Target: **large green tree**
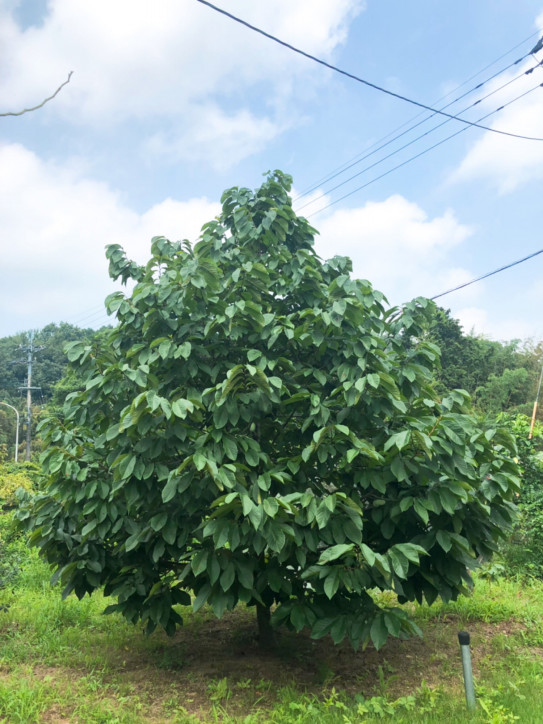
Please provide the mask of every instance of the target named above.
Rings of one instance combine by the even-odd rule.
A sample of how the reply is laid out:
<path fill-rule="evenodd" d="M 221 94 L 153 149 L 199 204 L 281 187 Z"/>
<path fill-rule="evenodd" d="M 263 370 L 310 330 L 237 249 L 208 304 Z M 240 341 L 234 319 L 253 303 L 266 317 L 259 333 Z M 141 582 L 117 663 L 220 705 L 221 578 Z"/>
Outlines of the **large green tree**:
<path fill-rule="evenodd" d="M 47 488 L 21 515 L 34 531 L 32 538 L 69 592 L 82 596 L 102 586 L 117 601 L 108 609 L 173 633 L 181 620 L 176 604 L 210 605 L 217 617 L 240 602 L 256 607 L 262 641 L 270 642 L 270 620 L 298 630 L 307 627 L 315 639 L 330 633 L 337 643 L 346 637 L 356 646 L 370 639 L 379 647 L 389 635 L 404 636 L 415 630 L 403 609 L 378 603 L 374 590 L 395 590 L 401 601 L 457 597 L 470 582 L 469 571 L 478 556 L 490 556 L 515 516 L 511 500 L 518 485 L 511 436 L 500 430 L 481 430 L 468 412 L 468 395 L 457 391 L 440 400 L 431 385 L 438 349 L 424 338 L 433 305 L 422 298 L 399 309 L 386 309 L 384 297 L 367 282 L 350 279 L 351 261 L 340 256 L 324 264 L 313 250 L 314 230 L 292 211 L 289 177 L 275 171 L 257 191 L 234 187 L 223 194 L 221 215 L 204 226 L 196 245 L 153 238 L 151 259 L 144 268 L 128 260 L 118 245 L 108 247 L 111 277 L 135 284 L 129 297 L 116 292 L 107 301 L 119 324 L 99 346 L 70 343 L 67 354 L 87 382 L 84 390 L 67 398 L 62 421 L 50 419 L 43 431 L 48 444 L 43 460 L 48 476 Z"/>

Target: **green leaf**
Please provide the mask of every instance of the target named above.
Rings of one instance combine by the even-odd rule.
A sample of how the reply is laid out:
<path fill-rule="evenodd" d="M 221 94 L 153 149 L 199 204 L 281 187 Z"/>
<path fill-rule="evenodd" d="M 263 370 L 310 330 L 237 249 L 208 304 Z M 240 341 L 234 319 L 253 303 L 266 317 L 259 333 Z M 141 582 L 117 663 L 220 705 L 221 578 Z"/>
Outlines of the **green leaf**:
<path fill-rule="evenodd" d="M 389 634 L 384 616 L 384 615 L 380 613 L 374 619 L 371 625 L 370 632 L 370 636 L 374 646 L 378 651 L 386 643 Z"/>
<path fill-rule="evenodd" d="M 230 438 L 225 437 L 222 441 L 225 452 L 229 459 L 233 461 L 237 460 L 238 452 L 238 447 L 234 440 Z"/>
<path fill-rule="evenodd" d="M 120 428 L 120 424 L 116 424 L 112 425 L 106 432 L 106 441 L 109 441 L 113 439 L 119 435 Z"/>
<path fill-rule="evenodd" d="M 318 565 L 323 565 L 328 563 L 344 555 L 353 551 L 355 545 L 351 544 L 338 544 L 326 549 L 320 556 L 317 562 Z"/>
<path fill-rule="evenodd" d="M 330 635 L 333 641 L 336 645 L 340 643 L 344 639 L 347 632 L 347 620 L 345 616 L 341 616 L 335 621 L 330 630 Z"/>
<path fill-rule="evenodd" d="M 415 498 L 413 506 L 417 514 L 418 514 L 425 524 L 428 524 L 429 520 L 429 516 L 428 511 L 421 501 Z"/>
<path fill-rule="evenodd" d="M 215 425 L 218 430 L 224 427 L 228 421 L 228 410 L 225 404 L 221 406 L 216 408 L 213 414 L 213 420 Z"/>
<path fill-rule="evenodd" d="M 125 551 L 131 551 L 137 546 L 141 539 L 140 540 L 141 531 L 138 531 L 132 535 L 126 540 L 125 545 Z"/>
<path fill-rule="evenodd" d="M 162 529 L 162 536 L 166 543 L 173 545 L 175 542 L 177 534 L 177 528 L 176 521 L 170 518 Z"/>
<path fill-rule="evenodd" d="M 125 480 L 131 476 L 134 470 L 138 458 L 134 455 L 131 456 L 126 456 L 119 465 L 119 474 L 121 478 Z"/>
<path fill-rule="evenodd" d="M 205 467 L 207 462 L 207 458 L 202 454 L 198 452 L 196 452 L 193 456 L 193 461 L 195 466 L 198 471 L 202 471 Z"/>
<path fill-rule="evenodd" d="M 328 634 L 330 630 L 336 619 L 329 617 L 325 617 L 316 620 L 311 629 L 311 639 L 318 639 L 322 638 Z"/>
<path fill-rule="evenodd" d="M 168 481 L 164 487 L 162 491 L 162 502 L 166 503 L 173 499 L 177 492 L 178 481 L 179 482 L 178 478 L 172 476 Z"/>
<path fill-rule="evenodd" d="M 318 506 L 315 518 L 319 529 L 323 529 L 327 524 L 330 518 L 331 512 L 328 506 L 322 501 Z"/>
<path fill-rule="evenodd" d="M 376 559 L 376 555 L 366 544 L 362 543 L 360 547 L 361 552 L 364 558 L 370 567 L 373 567 Z"/>
<path fill-rule="evenodd" d="M 343 530 L 347 538 L 357 544 L 360 544 L 362 540 L 362 531 L 355 524 L 352 519 L 347 519 L 342 525 Z"/>
<path fill-rule="evenodd" d="M 440 530 L 436 534 L 436 539 L 439 544 L 443 550 L 447 553 L 449 552 L 452 546 L 452 540 L 448 532 Z"/>
<path fill-rule="evenodd" d="M 242 586 L 248 590 L 252 590 L 253 586 L 253 572 L 249 563 L 245 560 L 236 560 L 235 563 L 238 573 L 238 579 Z"/>
<path fill-rule="evenodd" d="M 248 515 L 249 519 L 256 530 L 260 527 L 264 516 L 264 512 L 262 506 L 258 505 L 254 505 Z"/>
<path fill-rule="evenodd" d="M 334 567 L 329 574 L 324 581 L 324 591 L 326 595 L 329 599 L 332 599 L 338 589 L 340 580 L 339 577 L 339 570 Z"/>
<path fill-rule="evenodd" d="M 416 544 L 410 543 L 404 543 L 400 544 L 395 544 L 394 549 L 402 554 L 410 561 L 417 564 L 419 563 L 419 559 L 421 555 L 424 556 L 428 555 L 428 552 L 421 546 Z"/>
<path fill-rule="evenodd" d="M 268 547 L 275 552 L 279 553 L 283 550 L 285 543 L 285 535 L 282 529 L 276 525 L 271 525 L 267 527 L 267 533 L 266 538 Z"/>
<path fill-rule="evenodd" d="M 183 357 L 186 361 L 190 356 L 192 347 L 190 342 L 187 341 L 180 345 L 179 345 L 175 353 L 175 358 Z"/>
<path fill-rule="evenodd" d="M 157 532 L 161 530 L 164 526 L 168 518 L 168 514 L 166 512 L 162 512 L 157 514 L 151 518 L 150 523 L 152 529 Z"/>
<path fill-rule="evenodd" d="M 436 490 L 442 506 L 445 511 L 450 514 L 454 514 L 457 505 L 459 501 L 457 497 L 444 487 L 442 487 Z"/>
<path fill-rule="evenodd" d="M 348 463 L 351 463 L 359 454 L 359 450 L 352 448 L 347 451 L 346 455 L 346 459 Z"/>
<path fill-rule="evenodd" d="M 211 592 L 211 585 L 206 582 L 199 591 L 193 603 L 193 611 L 198 612 L 207 601 Z"/>
<path fill-rule="evenodd" d="M 397 637 L 400 635 L 402 624 L 402 619 L 393 611 L 389 611 L 383 615 L 383 620 L 387 630 L 390 635 Z"/>
<path fill-rule="evenodd" d="M 193 572 L 195 576 L 197 576 L 204 572 L 206 569 L 208 557 L 208 551 L 204 549 L 196 552 L 193 557 L 191 561 L 191 567 Z"/>
<path fill-rule="evenodd" d="M 263 502 L 263 508 L 265 513 L 272 518 L 274 518 L 279 508 L 279 504 L 275 498 L 266 498 Z"/>
<path fill-rule="evenodd" d="M 225 591 L 229 590 L 233 583 L 235 579 L 235 568 L 233 562 L 230 561 L 220 577 L 220 582 L 221 588 Z"/>
<path fill-rule="evenodd" d="M 182 398 L 174 401 L 171 406 L 172 411 L 175 416 L 182 419 L 186 418 L 188 413 L 192 413 L 194 410 L 194 406 L 192 402 L 188 400 Z"/>
<path fill-rule="evenodd" d="M 399 578 L 403 579 L 407 578 L 408 568 L 409 570 L 409 564 L 408 560 L 405 555 L 402 554 L 398 547 L 394 547 L 389 550 L 388 554 L 391 563 L 391 567 L 394 572 Z"/>
<path fill-rule="evenodd" d="M 241 498 L 243 515 L 248 517 L 255 507 L 255 503 L 246 495 L 242 495 Z"/>
<path fill-rule="evenodd" d="M 387 441 L 384 446 L 385 451 L 389 450 L 393 445 L 399 450 L 401 450 L 409 443 L 411 435 L 411 430 L 405 430 L 400 432 L 393 434 Z"/>

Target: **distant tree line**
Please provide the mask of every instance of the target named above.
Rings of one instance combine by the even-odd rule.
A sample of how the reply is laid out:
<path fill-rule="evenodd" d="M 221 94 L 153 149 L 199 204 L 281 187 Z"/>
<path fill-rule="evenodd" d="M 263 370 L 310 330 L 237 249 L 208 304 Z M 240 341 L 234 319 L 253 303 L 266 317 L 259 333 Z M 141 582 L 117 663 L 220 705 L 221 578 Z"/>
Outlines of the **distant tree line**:
<path fill-rule="evenodd" d="M 78 381 L 73 373 L 67 370 L 68 361 L 64 351 L 64 346 L 67 342 L 79 340 L 90 341 L 101 333 L 90 328 L 82 328 L 66 323 L 59 324 L 49 324 L 34 334 L 34 346 L 41 349 L 35 354 L 33 360 L 32 385 L 42 389 L 33 393 L 33 420 L 34 424 L 38 421 L 44 407 L 60 406 L 68 393 L 77 387 Z M 23 414 L 26 404 L 26 393 L 19 388 L 26 386 L 27 374 L 27 356 L 26 349 L 29 338 L 29 331 L 6 337 L 0 339 L 0 400 L 14 406 L 19 412 L 23 424 Z M 0 457 L 5 456 L 8 449 L 12 455 L 12 447 L 15 436 L 16 417 L 12 411 L 0 404 Z M 19 432 L 22 440 L 23 431 Z"/>
<path fill-rule="evenodd" d="M 484 337 L 464 333 L 458 321 L 452 317 L 449 310 L 437 308 L 431 332 L 432 339 L 441 349 L 441 370 L 436 381 L 437 392 L 444 394 L 453 389 L 463 389 L 470 393 L 476 411 L 485 414 L 511 413 L 531 415 L 539 376 L 543 362 L 543 341 L 536 342 L 530 339 L 522 341 L 518 339 L 505 342 L 493 341 Z"/>

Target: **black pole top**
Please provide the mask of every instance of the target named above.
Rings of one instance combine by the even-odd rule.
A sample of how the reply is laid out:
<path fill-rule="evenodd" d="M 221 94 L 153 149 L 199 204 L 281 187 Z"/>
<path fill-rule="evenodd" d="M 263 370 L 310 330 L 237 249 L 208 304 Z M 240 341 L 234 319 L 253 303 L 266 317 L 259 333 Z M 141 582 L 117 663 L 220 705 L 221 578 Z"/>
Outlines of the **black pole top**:
<path fill-rule="evenodd" d="M 469 647 L 470 641 L 470 635 L 468 632 L 462 631 L 458 633 L 458 639 L 461 646 L 468 645 Z"/>

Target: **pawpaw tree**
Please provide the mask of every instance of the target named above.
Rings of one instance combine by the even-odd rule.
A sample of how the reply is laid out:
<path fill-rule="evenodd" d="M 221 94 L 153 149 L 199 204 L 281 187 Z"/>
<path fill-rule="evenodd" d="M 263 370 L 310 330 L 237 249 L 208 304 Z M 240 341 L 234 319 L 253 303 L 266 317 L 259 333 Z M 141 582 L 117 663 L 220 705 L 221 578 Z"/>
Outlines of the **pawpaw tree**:
<path fill-rule="evenodd" d="M 182 605 L 209 606 L 218 617 L 240 603 L 255 607 L 262 642 L 271 643 L 274 625 L 309 630 L 315 639 L 330 634 L 335 642 L 382 645 L 389 636 L 406 636 L 417 630 L 402 607 L 384 604 L 376 591 L 395 591 L 400 602 L 455 598 L 466 590 L 477 557 L 488 558 L 511 526 L 518 483 L 513 440 L 504 430 L 482 429 L 470 412 L 468 394 L 458 390 L 441 399 L 434 390 L 434 372 L 440 356 L 426 332 L 433 304 L 422 298 L 393 310 L 369 282 L 351 279 L 351 262 L 342 256 L 323 263 L 313 248 L 315 230 L 292 210 L 289 176 L 274 171 L 257 191 L 235 187 L 223 193 L 221 215 L 205 225 L 195 245 L 154 237 L 147 266 L 132 263 L 117 244 L 107 247 L 111 277 L 130 284 L 130 291 L 114 293 L 105 302 L 119 324 L 95 345 L 72 341 L 66 348 L 73 367 L 84 378 L 85 389 L 68 396 L 61 419 L 51 418 L 41 428 L 47 444 L 43 458 L 47 479 L 44 489 L 19 514 L 32 539 L 64 585 L 64 594 L 86 595 L 101 587 L 115 602 L 107 608 L 152 631 L 159 624 L 171 635 L 182 622 Z"/>

